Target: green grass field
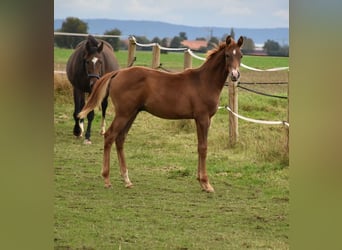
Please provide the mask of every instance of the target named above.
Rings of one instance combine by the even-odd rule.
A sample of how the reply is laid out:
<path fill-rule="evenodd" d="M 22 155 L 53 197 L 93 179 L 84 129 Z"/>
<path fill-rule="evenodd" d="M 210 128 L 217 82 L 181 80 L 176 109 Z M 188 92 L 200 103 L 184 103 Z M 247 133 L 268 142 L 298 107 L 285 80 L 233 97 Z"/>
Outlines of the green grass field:
<path fill-rule="evenodd" d="M 144 112 L 139 114 L 128 135 L 125 147 L 126 157 L 131 179 L 134 185 L 133 189 L 126 189 L 121 179 L 114 146 L 111 157 L 111 177 L 113 188 L 104 190 L 101 172 L 103 148 L 103 137 L 99 135 L 101 114 L 97 109 L 92 132 L 92 145 L 84 145 L 82 139 L 77 139 L 72 135 L 73 121 L 73 105 L 71 88 L 64 75 L 55 75 L 54 125 L 55 129 L 54 161 L 55 185 L 54 214 L 54 241 L 55 249 L 262 249 L 289 249 L 289 177 L 288 154 L 285 149 L 286 131 L 282 126 L 261 125 L 239 120 L 239 141 L 235 147 L 228 146 L 228 114 L 226 110 L 219 110 L 212 120 L 212 124 L 209 132 L 207 165 L 209 178 L 216 192 L 212 194 L 202 192 L 196 179 L 197 163 L 197 142 L 194 122 L 162 120 Z M 287 100 L 266 97 L 239 90 L 239 114 L 258 119 L 273 120 L 287 120 Z M 287 58 L 250 57 L 245 56 L 242 61 L 252 67 L 263 68 L 287 66 Z M 160 59 L 164 67 L 180 70 L 183 64 L 182 54 L 170 53 Z M 286 78 L 288 73 L 262 74 L 251 73 L 246 77 L 252 79 L 256 77 L 264 80 Z M 65 68 L 65 63 L 71 51 L 55 49 L 55 64 Z M 263 91 L 287 96 L 287 86 L 280 85 L 270 86 L 259 86 Z M 136 64 L 149 65 L 148 52 L 138 52 Z M 116 53 L 121 66 L 126 64 L 127 51 Z M 228 104 L 227 87 L 221 93 L 220 105 Z M 114 112 L 111 103 L 108 109 L 107 124 L 113 120 Z"/>

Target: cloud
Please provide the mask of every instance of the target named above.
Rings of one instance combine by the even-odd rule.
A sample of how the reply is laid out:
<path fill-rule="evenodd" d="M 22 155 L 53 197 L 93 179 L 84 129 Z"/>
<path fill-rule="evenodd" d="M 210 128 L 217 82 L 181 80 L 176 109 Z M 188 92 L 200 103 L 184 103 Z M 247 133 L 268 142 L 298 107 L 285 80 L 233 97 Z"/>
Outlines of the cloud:
<path fill-rule="evenodd" d="M 89 18 L 102 18 L 132 20 L 147 20 L 160 21 L 178 24 L 201 26 L 226 26 L 228 22 L 229 26 L 240 27 L 259 27 L 288 26 L 289 15 L 288 12 L 288 1 L 280 0 L 220 0 L 215 2 L 212 0 L 162 0 L 127 0 L 123 1 L 119 0 L 55 0 L 54 3 L 55 18 L 65 18 L 69 16 L 77 17 L 82 19 Z"/>
<path fill-rule="evenodd" d="M 218 13 L 219 15 L 230 16 L 242 15 L 245 16 L 251 15 L 254 12 L 248 7 L 234 7 L 230 6 L 228 7 L 223 7 Z"/>
<path fill-rule="evenodd" d="M 278 10 L 274 12 L 273 15 L 273 16 L 278 17 L 285 20 L 289 20 L 289 11 L 287 10 Z"/>

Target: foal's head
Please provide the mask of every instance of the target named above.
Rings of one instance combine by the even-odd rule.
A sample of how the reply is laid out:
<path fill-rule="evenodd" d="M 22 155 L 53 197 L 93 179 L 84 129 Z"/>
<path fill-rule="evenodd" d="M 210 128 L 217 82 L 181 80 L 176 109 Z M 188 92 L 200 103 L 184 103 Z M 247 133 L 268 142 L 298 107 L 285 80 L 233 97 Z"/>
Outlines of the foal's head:
<path fill-rule="evenodd" d="M 102 73 L 102 56 L 99 54 L 102 52 L 103 48 L 103 42 L 99 43 L 98 42 L 94 37 L 89 35 L 87 41 L 85 45 L 85 49 L 84 60 L 85 70 L 88 77 L 89 78 L 90 88 L 92 88 L 92 85 L 97 81 L 95 80 L 99 79 Z"/>
<path fill-rule="evenodd" d="M 229 75 L 232 81 L 235 82 L 239 80 L 240 76 L 239 68 L 241 59 L 242 58 L 242 54 L 240 49 L 243 43 L 243 37 L 241 36 L 238 41 L 237 43 L 233 40 L 231 36 L 228 36 L 226 39 L 225 57 L 226 63 L 226 67 L 229 73 Z"/>

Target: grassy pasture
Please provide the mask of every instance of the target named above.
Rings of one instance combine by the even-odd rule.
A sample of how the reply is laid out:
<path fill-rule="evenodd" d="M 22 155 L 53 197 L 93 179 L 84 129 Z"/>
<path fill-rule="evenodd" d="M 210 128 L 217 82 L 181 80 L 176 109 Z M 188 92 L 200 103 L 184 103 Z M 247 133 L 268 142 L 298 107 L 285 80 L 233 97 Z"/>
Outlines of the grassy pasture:
<path fill-rule="evenodd" d="M 103 139 L 98 133 L 100 126 L 100 113 L 97 109 L 93 126 L 92 145 L 84 145 L 82 140 L 74 138 L 72 134 L 73 122 L 73 108 L 71 87 L 65 76 L 56 74 L 54 81 L 55 96 L 54 103 L 54 120 L 55 134 L 54 157 L 55 187 L 54 222 L 54 244 L 56 249 L 252 249 L 289 249 L 289 179 L 288 156 L 284 148 L 285 131 L 282 126 L 262 125 L 239 121 L 239 141 L 235 148 L 228 147 L 228 115 L 226 110 L 219 110 L 213 118 L 209 133 L 207 162 L 209 178 L 216 192 L 212 194 L 202 193 L 196 179 L 197 159 L 197 142 L 194 123 L 159 119 L 144 112 L 139 114 L 128 135 L 125 147 L 126 156 L 131 179 L 134 185 L 133 189 L 125 189 L 119 173 L 118 164 L 114 145 L 112 150 L 111 167 L 111 178 L 113 187 L 108 190 L 103 188 L 103 182 L 100 175 L 103 149 Z M 239 112 L 248 117 L 269 120 L 287 120 L 287 101 L 256 95 L 239 89 Z M 251 67 L 264 68 L 287 66 L 287 58 L 249 57 L 245 56 L 242 61 Z M 264 74 L 246 71 L 241 74 L 246 80 L 277 81 L 287 80 L 287 73 L 276 72 Z M 183 67 L 182 53 L 170 53 L 161 58 L 164 67 L 179 70 Z M 65 69 L 65 63 L 71 51 L 55 49 L 55 66 Z M 261 91 L 282 95 L 287 95 L 287 86 L 281 85 L 269 86 L 255 86 Z M 149 52 L 137 52 L 137 65 L 150 65 Z M 122 68 L 126 64 L 127 52 L 121 51 L 116 54 Z M 115 114 L 111 103 L 108 108 L 107 123 L 111 122 Z M 227 104 L 227 88 L 223 88 L 220 101 L 221 105 Z"/>

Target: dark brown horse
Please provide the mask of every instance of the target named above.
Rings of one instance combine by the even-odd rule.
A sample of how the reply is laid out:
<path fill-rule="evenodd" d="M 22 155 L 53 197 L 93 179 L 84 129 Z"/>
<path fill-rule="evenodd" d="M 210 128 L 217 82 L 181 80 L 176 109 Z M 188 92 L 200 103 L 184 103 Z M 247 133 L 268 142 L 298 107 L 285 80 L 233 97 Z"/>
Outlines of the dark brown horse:
<path fill-rule="evenodd" d="M 241 36 L 237 43 L 228 35 L 226 42 L 222 44 L 209 55 L 205 63 L 197 69 L 188 69 L 180 73 L 173 74 L 142 67 L 135 67 L 124 69 L 106 74 L 96 83 L 88 101 L 79 115 L 82 119 L 97 105 L 108 92 L 115 107 L 115 118 L 104 136 L 104 159 L 102 173 L 106 187 L 112 186 L 109 179 L 110 153 L 113 142 L 115 142 L 119 161 L 121 174 L 124 179 L 126 187 L 131 187 L 132 183 L 129 178 L 123 148 L 125 138 L 133 122 L 140 111 L 146 111 L 156 116 L 167 119 L 194 119 L 196 123 L 198 142 L 198 172 L 197 177 L 203 190 L 210 192 L 215 191 L 209 182 L 206 169 L 207 139 L 211 118 L 217 111 L 220 94 L 228 76 L 233 81 L 238 81 L 240 76 L 239 68 L 242 55 L 240 48 L 244 42 Z"/>
<path fill-rule="evenodd" d="M 100 40 L 96 40 L 93 36 L 89 35 L 87 40 L 80 42 L 73 53 L 68 60 L 66 68 L 67 75 L 69 80 L 73 86 L 74 106 L 74 111 L 73 115 L 75 122 L 73 132 L 75 136 L 80 137 L 82 136 L 84 130 L 83 119 L 79 119 L 78 115 L 85 103 L 85 93 L 91 93 L 92 87 L 96 80 L 100 78 L 104 74 L 120 68 L 114 54 L 112 46 L 107 42 Z M 85 143 L 90 144 L 91 126 L 92 121 L 94 118 L 94 112 L 93 110 L 87 114 L 88 123 L 85 138 Z M 105 115 L 108 103 L 108 96 L 105 96 L 102 102 L 102 114 L 101 133 L 104 134 L 105 130 Z"/>

